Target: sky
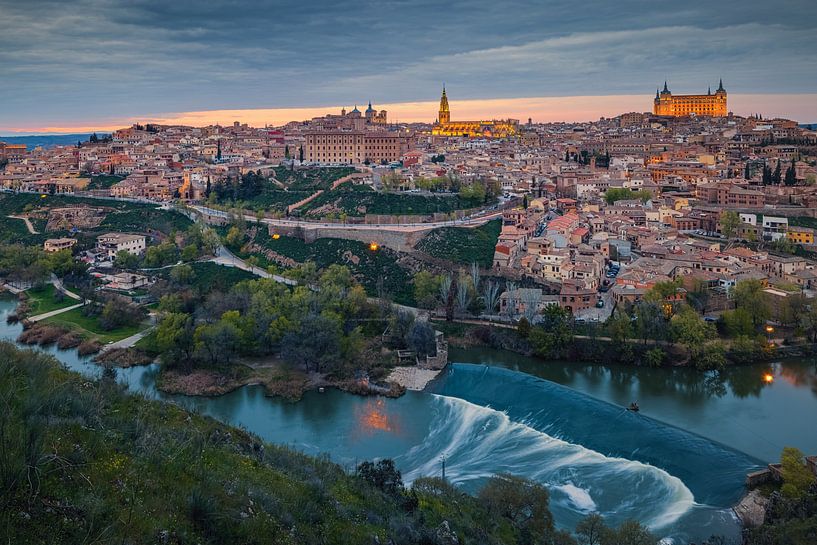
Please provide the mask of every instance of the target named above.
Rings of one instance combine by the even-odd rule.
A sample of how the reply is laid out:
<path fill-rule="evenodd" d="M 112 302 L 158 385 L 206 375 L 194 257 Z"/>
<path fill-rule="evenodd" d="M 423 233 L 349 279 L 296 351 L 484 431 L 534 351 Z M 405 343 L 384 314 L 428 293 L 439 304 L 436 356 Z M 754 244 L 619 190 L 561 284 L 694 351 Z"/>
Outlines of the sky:
<path fill-rule="evenodd" d="M 104 130 L 143 121 L 182 122 L 199 125 L 236 119 L 260 125 L 310 117 L 372 102 L 400 121 L 434 121 L 442 83 L 448 89 L 453 119 L 508 117 L 538 121 L 579 121 L 650 109 L 655 90 L 667 80 L 673 93 L 698 93 L 717 86 L 721 77 L 729 94 L 730 109 L 739 114 L 785 115 L 803 122 L 817 122 L 817 3 L 813 0 L 688 0 L 672 3 L 625 0 L 559 0 L 381 1 L 317 0 L 0 0 L 0 134 Z"/>

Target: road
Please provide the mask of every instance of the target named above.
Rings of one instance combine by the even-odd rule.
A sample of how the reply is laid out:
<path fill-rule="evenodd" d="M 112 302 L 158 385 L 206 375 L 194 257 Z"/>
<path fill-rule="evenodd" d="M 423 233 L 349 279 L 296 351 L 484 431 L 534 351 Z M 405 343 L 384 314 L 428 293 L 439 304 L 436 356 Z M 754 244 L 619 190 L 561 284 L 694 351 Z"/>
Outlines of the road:
<path fill-rule="evenodd" d="M 105 346 L 102 351 L 103 353 L 110 350 L 128 348 L 130 347 L 153 331 L 153 326 L 152 326 L 131 336 Z"/>
<path fill-rule="evenodd" d="M 28 217 L 22 216 L 12 215 L 7 216 L 10 218 L 22 220 L 25 224 L 30 234 L 39 234 L 39 232 L 34 229 L 33 225 L 30 221 Z"/>
<path fill-rule="evenodd" d="M 475 215 L 468 218 L 436 222 L 391 224 L 355 224 L 327 223 L 290 219 L 264 218 L 261 222 L 270 225 L 286 227 L 318 228 L 316 227 L 335 229 L 344 231 L 380 229 L 384 231 L 403 232 L 421 231 L 443 227 L 459 226 L 464 227 L 475 227 L 502 216 L 503 210 L 495 210 L 483 215 Z M 189 206 L 201 214 L 226 218 L 231 215 L 226 212 L 199 205 Z M 252 223 L 257 222 L 257 218 L 253 215 L 246 214 L 243 219 Z"/>
<path fill-rule="evenodd" d="M 27 318 L 29 321 L 36 322 L 43 320 L 62 313 L 82 307 L 85 303 L 79 303 L 74 305 L 59 309 L 48 312 L 35 316 Z"/>
<path fill-rule="evenodd" d="M 259 267 L 251 266 L 242 259 L 234 254 L 221 244 L 216 252 L 216 256 L 210 259 L 209 261 L 225 266 L 238 268 L 249 272 L 263 278 L 269 278 L 281 283 L 293 286 L 298 284 L 294 280 L 277 275 L 270 274 L 269 272 Z"/>

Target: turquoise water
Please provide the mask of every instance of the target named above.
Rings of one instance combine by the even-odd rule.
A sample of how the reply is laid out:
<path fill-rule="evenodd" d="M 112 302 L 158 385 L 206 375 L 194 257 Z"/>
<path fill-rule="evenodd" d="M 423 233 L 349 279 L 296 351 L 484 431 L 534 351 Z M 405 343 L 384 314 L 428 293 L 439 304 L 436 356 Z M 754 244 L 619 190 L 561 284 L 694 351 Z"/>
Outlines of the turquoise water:
<path fill-rule="evenodd" d="M 399 399 L 365 398 L 330 390 L 325 393 L 310 392 L 297 404 L 266 397 L 261 387 L 246 387 L 215 399 L 164 395 L 154 389 L 156 366 L 118 370 L 118 377 L 133 391 L 175 403 L 248 430 L 269 441 L 284 444 L 313 455 L 323 454 L 350 469 L 364 459 L 392 457 L 409 482 L 421 476 L 440 475 L 444 457 L 447 479 L 472 492 L 489 476 L 501 472 L 519 474 L 549 485 L 554 515 L 559 526 L 571 529 L 586 513 L 598 511 L 614 524 L 633 517 L 650 526 L 657 534 L 680 544 L 718 534 L 737 537 L 739 528 L 729 508 L 741 497 L 745 473 L 763 463 L 764 456 L 716 436 L 708 436 L 707 411 L 718 412 L 720 403 L 729 402 L 730 411 L 738 411 L 742 402 L 752 408 L 756 402 L 784 404 L 770 409 L 784 411 L 809 399 L 817 408 L 817 398 L 809 380 L 787 382 L 781 379 L 746 397 L 729 394 L 718 396 L 692 385 L 692 377 L 675 389 L 655 386 L 650 376 L 629 375 L 596 366 L 515 360 L 513 355 L 486 351 L 475 354 L 453 352 L 454 360 L 468 359 L 479 364 L 452 364 L 426 393 L 410 392 Z M 99 374 L 99 368 L 74 352 L 50 349 L 67 367 L 86 374 Z M 813 434 L 812 425 L 790 419 L 784 439 L 792 445 Z M 14 339 L 21 327 L 5 325 L 5 316 L 13 307 L 13 301 L 0 301 L 0 337 Z M 639 399 L 643 411 L 636 415 L 621 408 L 633 399 Z M 768 398 L 768 393 L 786 386 L 785 396 Z M 800 377 L 814 377 L 814 369 L 806 365 Z M 539 366 L 521 370 L 522 365 Z"/>

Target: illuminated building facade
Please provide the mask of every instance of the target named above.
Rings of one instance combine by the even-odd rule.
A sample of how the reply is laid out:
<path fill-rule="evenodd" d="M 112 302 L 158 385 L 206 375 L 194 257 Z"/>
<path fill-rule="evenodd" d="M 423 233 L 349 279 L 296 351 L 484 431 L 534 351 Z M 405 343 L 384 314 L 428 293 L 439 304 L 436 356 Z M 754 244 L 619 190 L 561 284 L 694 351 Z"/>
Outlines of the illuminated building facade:
<path fill-rule="evenodd" d="M 675 117 L 682 117 L 691 115 L 713 117 L 723 117 L 728 115 L 727 100 L 727 91 L 723 88 L 722 79 L 714 95 L 710 89 L 707 94 L 697 95 L 672 95 L 667 86 L 666 81 L 662 91 L 656 91 L 653 112 L 656 115 Z"/>
<path fill-rule="evenodd" d="M 505 120 L 471 121 L 451 121 L 448 101 L 445 88 L 443 88 L 437 122 L 432 127 L 432 134 L 436 136 L 459 137 L 496 138 L 503 138 L 517 134 L 519 126 L 518 120 L 509 119 Z"/>

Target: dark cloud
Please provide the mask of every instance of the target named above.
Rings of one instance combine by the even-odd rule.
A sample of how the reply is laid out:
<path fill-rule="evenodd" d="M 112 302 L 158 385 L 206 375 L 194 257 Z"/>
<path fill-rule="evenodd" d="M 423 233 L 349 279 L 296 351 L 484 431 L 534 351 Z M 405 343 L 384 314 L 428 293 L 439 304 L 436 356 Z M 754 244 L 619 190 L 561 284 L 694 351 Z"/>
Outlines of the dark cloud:
<path fill-rule="evenodd" d="M 356 1 L 142 0 L 0 1 L 0 116 L 5 126 L 34 120 L 69 120 L 203 109 L 301 106 L 359 102 L 366 99 L 387 102 L 435 99 L 441 80 L 457 91 L 457 98 L 646 93 L 667 77 L 681 91 L 698 91 L 722 77 L 733 92 L 817 92 L 817 58 L 814 54 L 817 6 L 813 0 L 753 1 L 688 1 L 677 7 L 660 2 L 592 0 L 579 3 L 571 0 L 523 1 Z"/>

